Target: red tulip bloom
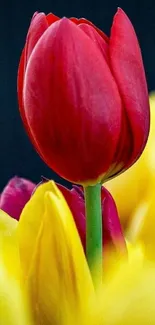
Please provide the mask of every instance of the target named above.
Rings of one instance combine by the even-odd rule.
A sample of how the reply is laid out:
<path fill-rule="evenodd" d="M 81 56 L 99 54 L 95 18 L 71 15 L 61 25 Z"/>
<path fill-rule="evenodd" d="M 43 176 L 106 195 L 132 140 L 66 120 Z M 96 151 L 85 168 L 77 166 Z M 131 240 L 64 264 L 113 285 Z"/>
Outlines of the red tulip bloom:
<path fill-rule="evenodd" d="M 21 115 L 27 131 L 35 148 L 47 165 L 64 178 L 79 184 L 91 184 L 107 179 L 128 168 L 138 159 L 145 146 L 149 130 L 149 109 L 148 94 L 141 53 L 135 32 L 129 19 L 122 10 L 118 9 L 112 24 L 111 33 L 109 38 L 86 19 L 66 18 L 60 19 L 52 14 L 36 13 L 33 17 L 28 33 L 25 46 L 20 60 L 18 79 L 18 95 Z"/>
<path fill-rule="evenodd" d="M 13 177 L 8 183 L 1 194 L 0 199 L 0 208 L 14 218 L 18 220 L 23 209 L 25 205 L 29 200 L 33 194 L 33 193 L 36 188 L 35 184 L 25 179 L 17 177 Z M 103 242 L 104 246 L 111 245 L 115 247 L 118 252 L 124 252 L 126 248 L 122 231 L 116 207 L 115 203 L 112 197 L 108 191 L 102 186 L 102 210 L 104 214 L 103 223 Z M 83 192 L 77 185 L 70 190 L 59 184 L 56 184 L 59 188 L 64 196 L 71 210 L 84 248 L 86 243 L 86 227 L 85 212 L 84 197 Z M 46 178 L 45 181 L 49 181 Z M 39 183 L 37 186 L 41 185 Z"/>

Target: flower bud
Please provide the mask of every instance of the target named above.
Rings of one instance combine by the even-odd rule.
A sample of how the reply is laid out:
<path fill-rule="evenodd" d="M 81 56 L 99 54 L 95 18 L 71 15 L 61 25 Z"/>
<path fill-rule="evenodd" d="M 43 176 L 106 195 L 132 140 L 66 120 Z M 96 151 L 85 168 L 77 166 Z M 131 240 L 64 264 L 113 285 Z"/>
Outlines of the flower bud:
<path fill-rule="evenodd" d="M 20 61 L 18 77 L 18 89 L 20 112 L 28 134 L 37 151 L 48 166 L 64 178 L 72 182 L 82 184 L 92 184 L 108 179 L 132 165 L 138 158 L 143 150 L 148 136 L 149 126 L 149 110 L 148 95 L 140 48 L 131 22 L 122 10 L 118 9 L 112 24 L 110 39 L 90 22 L 84 19 L 70 19 L 64 18 L 60 19 L 52 14 L 46 15 L 42 13 L 35 14 L 30 25 L 24 50 Z"/>

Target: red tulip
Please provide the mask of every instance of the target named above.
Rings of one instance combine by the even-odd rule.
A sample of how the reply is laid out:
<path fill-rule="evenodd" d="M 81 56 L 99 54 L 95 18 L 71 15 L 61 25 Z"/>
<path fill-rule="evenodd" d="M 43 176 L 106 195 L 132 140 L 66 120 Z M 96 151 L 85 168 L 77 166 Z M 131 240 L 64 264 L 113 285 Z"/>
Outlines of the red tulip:
<path fill-rule="evenodd" d="M 18 77 L 18 92 L 20 112 L 28 134 L 37 151 L 48 166 L 64 178 L 79 184 L 90 184 L 107 179 L 128 168 L 138 159 L 145 146 L 149 130 L 149 111 L 148 94 L 141 53 L 133 27 L 129 19 L 122 10 L 118 9 L 112 24 L 111 34 L 109 38 L 89 21 L 84 19 L 68 18 L 61 19 L 51 14 L 37 13 L 33 16 L 28 33 L 25 46 L 20 61 Z"/>

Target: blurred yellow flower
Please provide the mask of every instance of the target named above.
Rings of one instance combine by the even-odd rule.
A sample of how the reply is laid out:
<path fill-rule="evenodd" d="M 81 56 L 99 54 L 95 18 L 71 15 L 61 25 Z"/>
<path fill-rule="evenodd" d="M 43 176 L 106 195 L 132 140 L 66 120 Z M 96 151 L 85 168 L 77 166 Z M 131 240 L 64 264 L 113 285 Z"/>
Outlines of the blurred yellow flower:
<path fill-rule="evenodd" d="M 68 206 L 63 196 L 54 183 L 51 181 L 39 187 L 25 207 L 21 215 L 19 223 L 1 211 L 0 216 L 0 242 L 3 242 L 2 250 L 4 257 L 4 263 L 7 269 L 10 269 L 9 260 L 11 265 L 10 272 L 11 276 L 18 279 L 18 285 L 22 286 L 24 291 L 29 298 L 33 319 L 35 324 L 41 324 L 45 325 L 50 324 L 67 324 L 78 323 L 83 319 L 89 304 L 94 297 L 94 289 L 92 281 L 81 242 L 72 216 Z M 10 242 L 10 237 L 14 242 L 14 247 Z"/>
<path fill-rule="evenodd" d="M 134 244 L 138 241 L 144 242 L 145 250 L 145 254 L 147 258 L 155 260 L 155 249 L 154 251 L 155 243 L 155 152 L 154 148 L 155 138 L 155 92 L 150 95 L 151 118 L 151 122 L 150 133 L 146 147 L 142 155 L 138 161 L 127 171 L 123 174 L 107 183 L 106 186 L 113 196 L 115 200 L 119 213 L 120 218 L 124 227 L 125 233 L 130 242 Z"/>
<path fill-rule="evenodd" d="M 155 269 L 155 265 L 147 262 L 143 265 L 138 261 L 134 258 L 130 263 L 122 263 L 116 268 L 114 274 L 110 273 L 109 276 L 104 284 L 99 296 L 97 305 L 93 312 L 93 325 L 147 325 L 145 324 L 154 325 L 155 323 Z"/>
<path fill-rule="evenodd" d="M 129 259 L 122 258 L 116 259 L 110 264 L 110 268 L 103 269 L 103 283 L 95 291 L 81 242 L 69 208 L 61 193 L 52 181 L 38 187 L 38 188 L 23 210 L 19 223 L 1 211 L 0 218 L 0 324 L 8 325 L 73 325 L 87 325 L 120 325 L 124 324 L 141 325 L 148 323 L 152 325 L 155 323 L 155 264 L 150 264 L 145 257 L 143 251 L 143 246 L 132 246 L 128 243 Z M 32 324 L 30 317 L 34 320 Z"/>
<path fill-rule="evenodd" d="M 115 200 L 122 223 L 125 228 L 129 225 L 133 215 L 135 215 L 135 212 L 143 202 L 147 201 L 148 197 L 153 194 L 155 186 L 155 152 L 154 148 L 155 138 L 155 95 L 153 92 L 150 96 L 151 119 L 150 132 L 147 144 L 141 156 L 137 162 L 128 170 L 124 173 L 108 182 L 105 185 L 112 195 Z"/>

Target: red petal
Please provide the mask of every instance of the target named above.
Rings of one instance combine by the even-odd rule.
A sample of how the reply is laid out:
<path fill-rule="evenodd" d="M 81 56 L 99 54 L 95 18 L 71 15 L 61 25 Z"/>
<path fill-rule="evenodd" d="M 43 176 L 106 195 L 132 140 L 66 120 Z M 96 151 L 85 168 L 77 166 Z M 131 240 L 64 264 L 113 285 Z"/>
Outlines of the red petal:
<path fill-rule="evenodd" d="M 109 41 L 109 39 L 107 35 L 93 24 L 93 23 L 88 20 L 84 18 L 80 18 L 80 19 L 73 17 L 69 19 L 77 25 L 82 24 L 86 24 L 92 26 L 104 40 L 108 43 Z"/>
<path fill-rule="evenodd" d="M 110 53 L 111 63 L 114 76 L 119 88 L 123 101 L 126 111 L 127 117 L 129 122 L 132 135 L 134 141 L 132 154 L 128 162 L 128 166 L 132 164 L 140 155 L 144 148 L 148 136 L 149 126 L 149 109 L 148 94 L 143 64 L 140 50 L 137 38 L 131 22 L 122 10 L 118 9 L 113 21 L 110 39 L 110 47 L 109 45 Z"/>
<path fill-rule="evenodd" d="M 22 54 L 20 60 L 18 71 L 17 82 L 17 89 L 18 97 L 19 109 L 22 120 L 28 134 L 31 139 L 32 144 L 33 144 L 37 151 L 38 151 L 38 146 L 36 140 L 32 137 L 30 128 L 28 124 L 28 122 L 26 118 L 24 106 L 23 101 L 23 85 L 24 81 L 25 67 L 25 47 L 22 52 Z M 41 154 L 40 155 L 41 157 Z"/>
<path fill-rule="evenodd" d="M 107 179 L 110 179 L 119 174 L 123 171 L 129 162 L 131 158 L 133 146 L 134 142 L 133 135 L 131 132 L 131 129 L 129 123 L 127 115 L 126 117 L 126 112 L 124 109 L 124 115 L 122 121 L 121 132 L 120 137 L 113 160 L 112 165 L 113 165 L 113 169 L 110 172 L 110 177 Z"/>
<path fill-rule="evenodd" d="M 36 44 L 42 35 L 48 27 L 48 25 L 45 14 L 43 13 L 37 13 L 39 14 L 35 14 L 32 19 L 31 22 L 28 32 L 26 41 L 25 50 L 25 61 L 26 59 L 25 66 Z"/>
<path fill-rule="evenodd" d="M 52 13 L 49 13 L 46 17 L 46 19 L 48 23 L 49 26 L 55 22 L 59 20 L 60 20 L 60 18 Z"/>
<path fill-rule="evenodd" d="M 101 37 L 97 31 L 91 26 L 83 23 L 78 25 L 80 29 L 82 29 L 91 39 L 98 47 L 99 48 L 107 63 L 108 65 L 109 63 L 109 48 L 108 44 L 105 40 L 105 39 Z"/>
<path fill-rule="evenodd" d="M 24 101 L 26 117 L 33 133 L 33 138 L 37 140 L 40 154 L 44 157 L 44 161 L 56 172 L 63 177 L 74 182 L 82 182 L 95 179 L 109 168 L 119 138 L 122 115 L 122 109 L 121 102 L 117 87 L 110 70 L 103 56 L 96 45 L 92 41 L 81 29 L 67 19 L 62 19 L 49 27 L 38 43 L 30 58 L 26 76 L 25 84 Z"/>
<path fill-rule="evenodd" d="M 23 84 L 24 80 L 25 66 L 25 49 L 23 49 L 22 54 L 20 60 L 18 71 L 17 84 L 18 97 L 18 101 L 19 105 L 20 113 L 25 122 L 27 123 L 25 116 L 25 113 L 23 107 Z"/>
<path fill-rule="evenodd" d="M 22 52 L 22 54 L 20 60 L 18 71 L 17 84 L 18 100 L 19 106 L 19 110 L 24 124 L 28 133 L 29 135 L 30 133 L 30 128 L 29 128 L 25 114 L 24 106 L 23 101 L 23 86 L 24 82 L 25 66 L 25 47 Z"/>
<path fill-rule="evenodd" d="M 47 28 L 48 26 L 46 19 L 46 17 L 44 13 L 38 13 L 36 12 L 33 16 L 31 22 L 28 32 L 27 37 L 25 48 L 23 49 L 22 54 L 20 60 L 18 71 L 17 84 L 18 99 L 19 105 L 19 110 L 24 124 L 28 134 L 31 138 L 31 140 L 37 151 L 37 144 L 36 140 L 32 138 L 31 133 L 31 131 L 26 118 L 25 113 L 23 101 L 23 90 L 25 73 L 27 62 L 28 59 L 34 47 L 39 39 Z"/>
<path fill-rule="evenodd" d="M 0 208 L 14 218 L 18 220 L 19 220 L 20 215 L 26 203 L 28 202 L 35 187 L 35 184 L 25 179 L 17 177 L 13 177 L 8 183 L 1 194 L 0 201 Z"/>

